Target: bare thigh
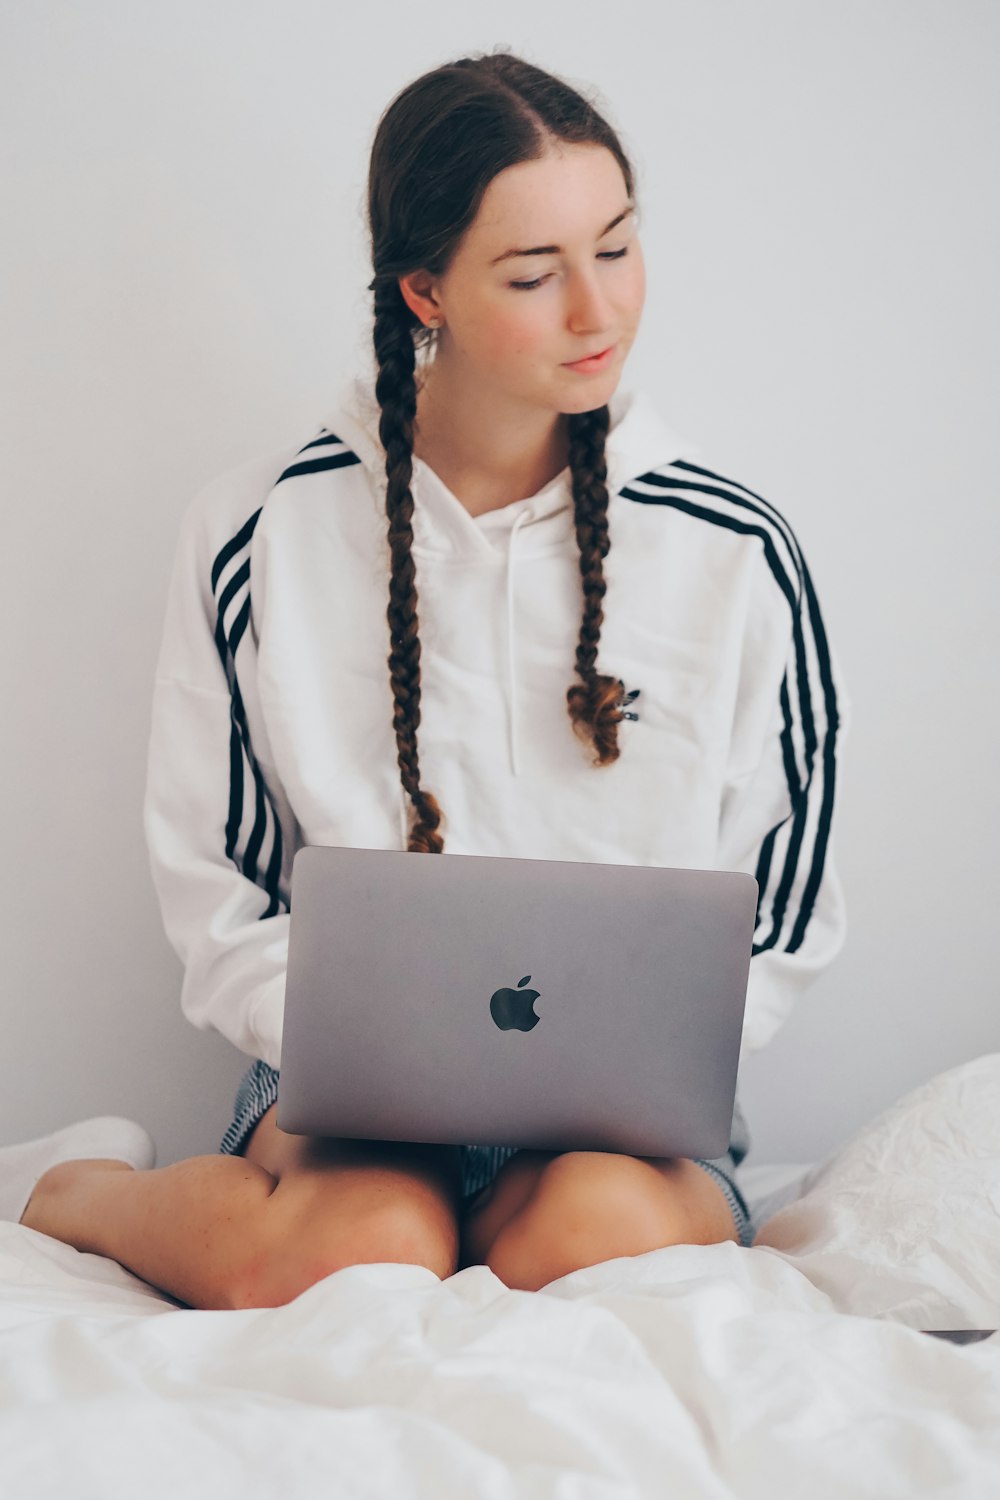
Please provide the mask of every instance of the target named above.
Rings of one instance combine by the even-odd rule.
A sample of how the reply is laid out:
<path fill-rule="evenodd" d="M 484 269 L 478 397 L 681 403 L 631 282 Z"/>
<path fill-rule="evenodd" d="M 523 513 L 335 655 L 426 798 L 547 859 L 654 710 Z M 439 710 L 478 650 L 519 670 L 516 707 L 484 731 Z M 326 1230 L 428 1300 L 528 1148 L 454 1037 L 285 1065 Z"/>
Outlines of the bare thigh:
<path fill-rule="evenodd" d="M 459 1269 L 476 1264 L 485 1264 L 492 1246 L 503 1229 L 525 1208 L 540 1186 L 548 1165 L 563 1153 L 531 1150 L 521 1150 L 505 1162 L 490 1186 L 465 1214 L 462 1227 Z M 685 1236 L 692 1243 L 710 1243 L 724 1239 L 738 1239 L 731 1210 L 719 1184 L 695 1162 L 681 1158 L 650 1158 L 639 1158 L 654 1168 L 667 1187 L 657 1187 L 648 1195 L 651 1202 L 673 1203 L 684 1218 Z"/>
<path fill-rule="evenodd" d="M 353 1244 L 358 1258 L 370 1260 L 407 1258 L 398 1248 L 406 1243 L 414 1246 L 414 1255 L 444 1278 L 458 1269 L 461 1174 L 459 1146 L 294 1135 L 280 1130 L 275 1121 L 276 1105 L 270 1106 L 255 1126 L 240 1154 L 278 1179 L 272 1201 L 283 1206 L 279 1222 L 290 1227 L 285 1243 L 290 1276 L 308 1285 L 334 1268 L 329 1262 L 334 1244 Z M 394 1230 L 401 1225 L 409 1237 L 400 1239 Z M 385 1241 L 385 1254 L 380 1249 L 380 1235 Z"/>

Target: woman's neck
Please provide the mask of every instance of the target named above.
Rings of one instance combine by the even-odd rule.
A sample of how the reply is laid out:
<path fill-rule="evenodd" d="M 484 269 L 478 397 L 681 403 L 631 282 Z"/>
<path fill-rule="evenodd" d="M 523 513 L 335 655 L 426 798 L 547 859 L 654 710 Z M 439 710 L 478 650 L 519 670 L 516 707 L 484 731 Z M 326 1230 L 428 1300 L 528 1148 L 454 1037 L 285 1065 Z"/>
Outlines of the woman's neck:
<path fill-rule="evenodd" d="M 427 365 L 418 382 L 413 454 L 423 460 L 474 517 L 539 492 L 568 465 L 568 420 L 565 414 L 549 412 L 525 403 L 507 404 L 450 376 L 449 368 L 438 359 Z"/>

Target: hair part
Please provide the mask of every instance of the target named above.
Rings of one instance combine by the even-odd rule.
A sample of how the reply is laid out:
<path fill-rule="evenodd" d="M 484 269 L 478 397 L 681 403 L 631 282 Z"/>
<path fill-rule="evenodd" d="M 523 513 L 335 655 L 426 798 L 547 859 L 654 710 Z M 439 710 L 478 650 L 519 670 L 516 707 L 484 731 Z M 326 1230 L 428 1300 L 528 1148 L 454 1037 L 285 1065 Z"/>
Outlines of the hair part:
<path fill-rule="evenodd" d="M 396 95 L 379 120 L 370 159 L 367 202 L 373 266 L 375 393 L 380 409 L 379 435 L 385 454 L 390 583 L 387 616 L 390 629 L 389 669 L 399 770 L 416 815 L 407 846 L 410 852 L 443 853 L 442 810 L 433 794 L 421 787 L 417 740 L 420 717 L 420 649 L 412 522 L 413 437 L 417 403 L 416 358 L 436 337 L 407 306 L 398 279 L 419 268 L 441 277 L 478 212 L 489 183 L 506 167 L 542 158 L 557 142 L 605 146 L 618 160 L 630 198 L 634 196 L 634 174 L 616 133 L 588 100 L 564 81 L 507 51 L 458 59 L 422 75 Z M 623 682 L 596 670 L 606 585 L 602 564 L 609 550 L 606 442 L 611 416 L 607 405 L 568 417 L 569 457 L 583 599 L 582 618 L 575 662 L 578 681 L 568 688 L 565 701 L 574 733 L 594 750 L 593 766 L 611 765 L 618 757 L 617 724 L 622 720 Z"/>

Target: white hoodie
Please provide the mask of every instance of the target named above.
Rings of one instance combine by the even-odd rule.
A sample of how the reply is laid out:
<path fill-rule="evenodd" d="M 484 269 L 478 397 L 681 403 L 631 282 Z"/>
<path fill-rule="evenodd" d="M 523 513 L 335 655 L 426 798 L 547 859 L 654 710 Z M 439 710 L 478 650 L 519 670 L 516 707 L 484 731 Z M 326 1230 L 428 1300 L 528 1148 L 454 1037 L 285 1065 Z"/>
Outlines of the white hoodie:
<path fill-rule="evenodd" d="M 639 691 L 618 729 L 619 760 L 600 769 L 573 731 L 566 705 L 583 609 L 568 469 L 537 494 L 474 518 L 421 459 L 414 460 L 413 520 L 421 678 L 418 748 L 421 782 L 440 802 L 445 853 L 742 870 L 758 878 L 760 894 L 740 1057 L 765 1045 L 845 940 L 845 910 L 830 839 L 834 788 L 847 726 L 847 702 L 805 561 L 788 521 L 755 492 L 690 460 L 697 451 L 667 428 L 644 393 L 617 390 L 607 444 L 610 546 L 597 667 Z M 389 680 L 388 557 L 384 464 L 371 376 L 349 379 L 325 425 L 306 443 L 245 464 L 205 485 L 183 512 L 155 675 L 144 818 L 152 874 L 168 938 L 185 967 L 180 1005 L 195 1027 L 216 1029 L 250 1057 L 280 1066 L 292 858 L 303 843 L 405 849 L 412 808 L 399 777 Z"/>

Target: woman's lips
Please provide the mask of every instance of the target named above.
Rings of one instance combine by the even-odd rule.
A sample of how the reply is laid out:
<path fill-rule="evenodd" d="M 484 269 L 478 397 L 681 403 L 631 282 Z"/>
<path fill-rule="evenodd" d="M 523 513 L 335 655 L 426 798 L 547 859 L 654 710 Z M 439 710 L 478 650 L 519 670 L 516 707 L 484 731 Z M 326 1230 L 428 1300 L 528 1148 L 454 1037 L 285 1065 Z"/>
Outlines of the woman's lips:
<path fill-rule="evenodd" d="M 605 368 L 611 361 L 617 345 L 613 344 L 599 354 L 585 358 L 579 361 L 566 363 L 564 367 L 582 373 L 591 373 Z"/>

